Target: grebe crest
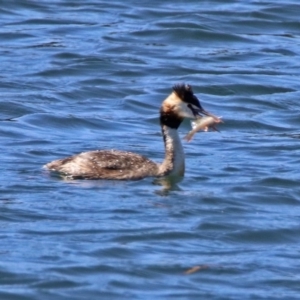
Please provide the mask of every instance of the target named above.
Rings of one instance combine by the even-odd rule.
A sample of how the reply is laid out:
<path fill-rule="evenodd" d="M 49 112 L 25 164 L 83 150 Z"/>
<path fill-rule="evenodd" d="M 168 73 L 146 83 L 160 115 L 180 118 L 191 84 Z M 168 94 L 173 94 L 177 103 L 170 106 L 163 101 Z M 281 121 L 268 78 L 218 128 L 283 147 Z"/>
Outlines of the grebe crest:
<path fill-rule="evenodd" d="M 43 166 L 48 170 L 57 172 L 66 177 L 72 179 L 102 179 L 125 180 L 136 180 L 148 177 L 183 176 L 185 168 L 185 161 L 183 148 L 177 130 L 184 118 L 195 119 L 202 115 L 212 115 L 204 110 L 198 99 L 194 94 L 190 85 L 180 84 L 173 86 L 173 90 L 169 96 L 163 101 L 160 110 L 160 122 L 165 148 L 165 157 L 162 163 L 156 163 L 141 155 L 135 153 L 116 150 L 100 150 L 85 152 L 66 158 L 53 161 Z"/>

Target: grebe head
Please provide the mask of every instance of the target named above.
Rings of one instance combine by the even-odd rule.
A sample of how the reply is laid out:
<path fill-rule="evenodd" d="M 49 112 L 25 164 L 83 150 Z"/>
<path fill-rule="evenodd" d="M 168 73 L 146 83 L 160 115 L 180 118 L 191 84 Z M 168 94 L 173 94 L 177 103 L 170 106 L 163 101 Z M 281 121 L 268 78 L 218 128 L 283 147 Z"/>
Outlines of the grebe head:
<path fill-rule="evenodd" d="M 186 84 L 178 84 L 173 86 L 173 92 L 163 101 L 160 112 L 160 120 L 162 124 L 177 129 L 183 120 L 184 118 L 195 119 L 199 118 L 201 115 L 214 116 L 205 110 L 204 110 L 198 98 L 194 94 L 190 85 Z"/>

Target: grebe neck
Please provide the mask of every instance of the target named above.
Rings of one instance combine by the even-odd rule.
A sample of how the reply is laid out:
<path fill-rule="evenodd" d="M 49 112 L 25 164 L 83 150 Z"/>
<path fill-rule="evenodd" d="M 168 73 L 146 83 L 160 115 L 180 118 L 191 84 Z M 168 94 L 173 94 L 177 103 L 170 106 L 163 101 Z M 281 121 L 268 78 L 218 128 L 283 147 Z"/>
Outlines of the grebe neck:
<path fill-rule="evenodd" d="M 177 129 L 162 124 L 162 133 L 164 141 L 165 149 L 165 159 L 159 167 L 159 175 L 161 176 L 174 175 L 183 176 L 185 168 L 185 160 L 184 153 L 180 138 Z"/>

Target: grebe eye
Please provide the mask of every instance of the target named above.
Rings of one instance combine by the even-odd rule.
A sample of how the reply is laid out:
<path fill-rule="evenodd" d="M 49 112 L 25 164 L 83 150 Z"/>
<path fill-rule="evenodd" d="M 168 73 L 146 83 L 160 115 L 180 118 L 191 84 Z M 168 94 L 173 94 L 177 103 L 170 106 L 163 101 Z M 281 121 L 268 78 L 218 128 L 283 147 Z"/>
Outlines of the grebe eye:
<path fill-rule="evenodd" d="M 186 91 L 192 91 L 192 89 L 191 85 L 187 84 L 186 85 L 185 87 Z"/>

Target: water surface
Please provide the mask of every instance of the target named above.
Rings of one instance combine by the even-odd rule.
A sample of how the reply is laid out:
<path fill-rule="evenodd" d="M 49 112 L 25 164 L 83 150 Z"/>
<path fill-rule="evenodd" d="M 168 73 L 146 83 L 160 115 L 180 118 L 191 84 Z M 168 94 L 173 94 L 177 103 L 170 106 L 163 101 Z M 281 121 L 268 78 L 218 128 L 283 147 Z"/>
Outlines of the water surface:
<path fill-rule="evenodd" d="M 186 1 L 181 3 L 154 1 L 147 4 L 132 0 L 107 2 L 95 1 L 16 1 L 1 1 L 0 16 L 0 87 L 1 91 L 0 112 L 1 165 L 0 216 L 1 235 L 0 254 L 0 298 L 9 299 L 173 299 L 298 299 L 300 290 L 299 263 L 300 198 L 299 175 L 300 152 L 299 147 L 300 127 L 299 109 L 300 29 L 298 1 Z M 57 177 L 51 177 L 41 169 L 44 164 L 54 159 L 89 150 L 114 148 L 135 151 L 159 162 L 164 155 L 157 113 L 161 102 L 170 93 L 172 85 L 179 82 L 191 84 L 207 110 L 223 117 L 225 123 L 219 126 L 221 133 L 198 133 L 191 143 L 184 143 L 186 155 L 186 172 L 184 180 L 167 191 L 149 179 L 132 182 L 98 181 L 65 181 Z M 187 121 L 179 128 L 182 137 L 191 129 Z"/>

